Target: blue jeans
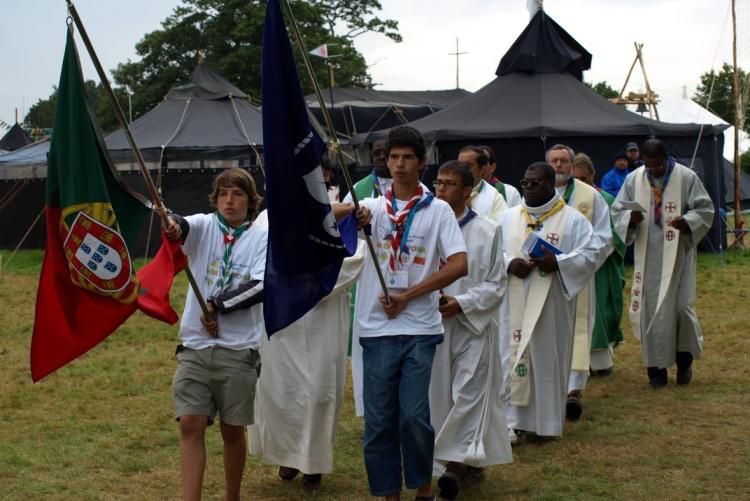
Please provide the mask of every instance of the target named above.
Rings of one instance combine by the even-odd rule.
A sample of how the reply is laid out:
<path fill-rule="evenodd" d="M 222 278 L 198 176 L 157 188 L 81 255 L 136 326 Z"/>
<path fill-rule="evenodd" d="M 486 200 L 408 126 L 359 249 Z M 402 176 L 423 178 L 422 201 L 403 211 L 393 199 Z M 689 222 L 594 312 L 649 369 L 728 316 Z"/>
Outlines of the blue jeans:
<path fill-rule="evenodd" d="M 363 351 L 363 392 L 365 421 L 364 456 L 371 494 L 375 496 L 383 496 L 399 493 L 402 488 L 402 456 L 404 465 L 403 474 L 408 488 L 415 489 L 431 482 L 434 450 L 434 430 L 430 423 L 430 414 L 428 394 L 436 346 L 442 342 L 443 335 L 401 335 L 365 338 L 359 338 Z"/>

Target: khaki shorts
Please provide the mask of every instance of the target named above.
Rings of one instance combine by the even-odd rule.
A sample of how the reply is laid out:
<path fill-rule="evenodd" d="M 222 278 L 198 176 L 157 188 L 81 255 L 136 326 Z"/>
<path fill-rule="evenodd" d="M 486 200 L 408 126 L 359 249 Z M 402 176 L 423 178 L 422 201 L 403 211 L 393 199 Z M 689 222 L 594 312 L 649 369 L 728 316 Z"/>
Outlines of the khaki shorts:
<path fill-rule="evenodd" d="M 173 380 L 173 401 L 176 419 L 186 415 L 207 416 L 211 425 L 218 410 L 221 421 L 229 425 L 242 426 L 254 424 L 254 401 L 260 358 L 258 351 L 253 349 L 233 350 L 217 346 L 199 350 L 187 348 L 179 349 L 177 355 L 178 364 Z"/>

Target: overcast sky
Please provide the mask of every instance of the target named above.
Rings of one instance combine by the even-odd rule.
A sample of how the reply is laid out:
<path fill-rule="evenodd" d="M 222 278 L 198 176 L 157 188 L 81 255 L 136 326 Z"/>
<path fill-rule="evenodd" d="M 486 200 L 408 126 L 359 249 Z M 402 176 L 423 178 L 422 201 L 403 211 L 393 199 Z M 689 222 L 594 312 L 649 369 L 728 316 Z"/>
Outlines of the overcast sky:
<path fill-rule="evenodd" d="M 650 83 L 657 92 L 679 94 L 684 84 L 692 96 L 701 73 L 731 60 L 731 19 L 729 15 L 730 0 L 545 0 L 545 10 L 593 55 L 592 69 L 584 74 L 586 81 L 606 80 L 619 91 L 635 54 L 633 42 L 644 42 L 644 55 Z M 398 20 L 403 42 L 397 44 L 382 36 L 370 34 L 357 38 L 357 46 L 371 66 L 370 71 L 377 88 L 399 90 L 442 89 L 455 87 L 455 58 L 447 55 L 454 51 L 457 36 L 461 52 L 469 52 L 460 59 L 460 86 L 473 91 L 491 81 L 500 59 L 529 21 L 526 0 L 381 0 L 383 10 L 380 16 Z M 13 123 L 15 107 L 21 114 L 40 98 L 46 98 L 57 83 L 64 49 L 66 8 L 64 0 L 2 0 L 3 15 L 0 19 L 0 45 L 3 55 L 0 77 L 0 119 Z M 145 34 L 157 28 L 178 4 L 178 0 L 77 0 L 76 5 L 105 68 L 110 69 L 129 59 L 137 59 L 134 46 Z M 737 0 L 740 64 L 750 68 L 750 0 Z M 645 87 L 638 67 L 627 90 L 639 91 Z M 93 68 L 79 43 L 86 78 L 96 78 Z"/>

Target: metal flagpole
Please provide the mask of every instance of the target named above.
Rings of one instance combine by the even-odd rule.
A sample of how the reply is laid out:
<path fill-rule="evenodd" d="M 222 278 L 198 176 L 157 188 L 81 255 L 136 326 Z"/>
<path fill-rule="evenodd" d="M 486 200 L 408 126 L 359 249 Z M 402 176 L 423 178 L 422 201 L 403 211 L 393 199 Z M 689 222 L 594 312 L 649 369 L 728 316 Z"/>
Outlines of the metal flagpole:
<path fill-rule="evenodd" d="M 71 0 L 66 0 L 69 13 L 75 23 L 84 44 L 96 69 L 101 82 L 112 104 L 118 121 L 123 130 L 135 156 L 153 204 L 160 217 L 165 228 L 169 223 L 168 212 L 157 191 L 149 174 L 142 155 L 135 141 L 122 109 L 103 69 L 76 9 Z M 211 316 L 204 299 L 199 289 L 196 280 L 187 265 L 184 270 L 203 313 L 207 317 Z"/>
<path fill-rule="evenodd" d="M 311 81 L 325 121 L 328 128 L 332 147 L 336 154 L 340 166 L 344 175 L 345 180 L 355 206 L 355 210 L 359 210 L 359 201 L 355 192 L 352 179 L 347 166 L 334 128 L 332 119 L 325 105 L 320 88 L 312 68 L 308 55 L 308 53 L 303 41 L 297 24 L 287 0 L 280 0 L 280 2 L 287 12 L 292 33 L 299 46 L 307 72 Z M 380 268 L 372 241 L 368 233 L 364 231 L 364 236 L 385 298 L 390 303 L 390 298 L 383 274 Z"/>

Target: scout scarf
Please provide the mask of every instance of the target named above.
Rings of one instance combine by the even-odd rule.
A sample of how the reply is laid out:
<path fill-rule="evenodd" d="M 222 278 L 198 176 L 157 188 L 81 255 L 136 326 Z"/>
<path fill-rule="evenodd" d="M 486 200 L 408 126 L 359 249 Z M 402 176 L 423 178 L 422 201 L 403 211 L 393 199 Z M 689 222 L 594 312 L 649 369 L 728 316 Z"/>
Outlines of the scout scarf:
<path fill-rule="evenodd" d="M 233 266 L 232 253 L 234 245 L 239 237 L 253 224 L 249 221 L 246 221 L 236 228 L 231 227 L 223 216 L 218 211 L 216 213 L 218 225 L 223 235 L 224 252 L 223 253 L 219 276 L 216 284 L 220 292 L 224 292 L 231 287 Z"/>
<path fill-rule="evenodd" d="M 428 193 L 424 200 L 421 200 L 424 191 L 420 183 L 412 197 L 402 209 L 398 210 L 395 196 L 392 188 L 387 192 L 385 197 L 386 201 L 387 214 L 391 222 L 392 240 L 391 238 L 391 255 L 389 261 L 389 267 L 392 272 L 396 270 L 396 264 L 402 264 L 403 254 L 408 254 L 408 247 L 407 242 L 412 223 L 417 212 L 430 204 L 433 198 L 431 194 Z"/>

